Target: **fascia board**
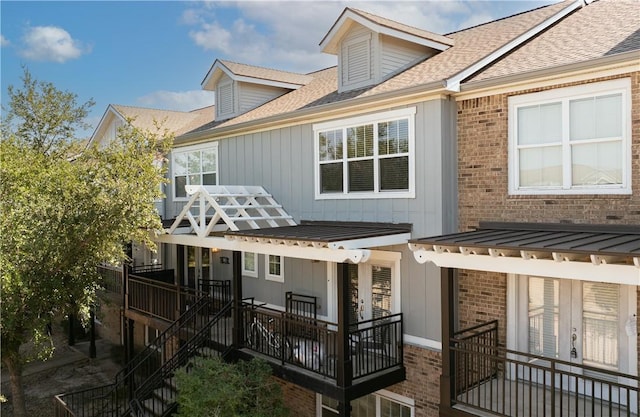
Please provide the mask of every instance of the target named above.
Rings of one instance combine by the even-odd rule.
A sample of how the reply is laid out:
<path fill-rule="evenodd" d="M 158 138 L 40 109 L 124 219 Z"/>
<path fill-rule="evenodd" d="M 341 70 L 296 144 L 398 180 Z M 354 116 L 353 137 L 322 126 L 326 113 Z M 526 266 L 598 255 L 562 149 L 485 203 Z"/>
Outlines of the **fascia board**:
<path fill-rule="evenodd" d="M 322 52 L 336 55 L 338 52 L 337 46 L 342 34 L 347 30 L 346 24 L 350 21 L 357 23 L 375 32 L 438 50 L 442 51 L 447 49 L 451 46 L 445 44 L 381 25 L 370 20 L 350 10 L 346 10 L 331 29 L 320 44 Z"/>
<path fill-rule="evenodd" d="M 126 122 L 125 117 L 110 103 L 107 108 L 103 114 L 90 139 L 88 143 L 87 142 L 87 147 L 91 146 L 96 139 L 99 134 L 110 121 L 110 116 L 116 118 L 120 119 L 123 123 Z"/>
<path fill-rule="evenodd" d="M 607 282 L 636 286 L 640 285 L 640 268 L 634 265 L 616 264 L 604 264 L 596 265 L 592 262 L 570 261 L 564 261 L 560 262 L 552 259 L 526 259 L 519 257 L 481 255 L 443 252 L 441 253 L 414 246 L 409 245 L 417 262 L 422 264 L 428 262 L 433 262 L 437 267 L 442 267 L 513 274 L 560 278 L 576 280 L 601 282 L 607 276 Z"/>
<path fill-rule="evenodd" d="M 217 248 L 225 250 L 248 252 L 276 255 L 293 258 L 342 263 L 349 261 L 355 263 L 366 262 L 371 255 L 371 251 L 364 249 L 355 249 L 351 250 L 292 246 L 286 246 L 282 244 L 274 244 L 266 242 L 235 240 L 230 240 L 223 237 L 200 237 L 190 234 L 186 235 L 166 234 L 155 237 L 156 242 L 163 243 L 177 244 L 207 248 Z"/>
<path fill-rule="evenodd" d="M 582 0 L 576 0 L 568 6 L 557 13 L 509 42 L 465 69 L 446 79 L 446 89 L 453 92 L 460 92 L 461 84 L 463 80 L 504 56 L 506 54 L 521 45 L 559 21 L 576 10 L 582 7 Z"/>
<path fill-rule="evenodd" d="M 390 101 L 396 101 L 400 99 L 408 100 L 417 95 L 422 96 L 427 94 L 434 96 L 441 93 L 449 93 L 444 88 L 444 80 L 405 88 L 362 98 L 357 97 L 352 99 L 320 105 L 312 108 L 305 108 L 288 113 L 271 116 L 226 127 L 219 127 L 208 130 L 185 134 L 175 138 L 174 143 L 179 144 L 222 139 L 236 135 L 279 127 L 286 123 L 288 125 L 302 123 L 306 123 L 311 116 L 325 116 L 330 113 L 338 117 L 346 110 L 371 112 L 376 110 L 372 108 L 374 104 L 378 104 L 382 107 L 387 107 Z"/>
<path fill-rule="evenodd" d="M 461 94 L 455 96 L 461 99 L 467 99 L 470 94 L 475 98 L 475 93 L 490 90 L 497 88 L 503 89 L 507 89 L 512 86 L 514 91 L 521 89 L 523 84 L 527 84 L 536 83 L 545 80 L 564 78 L 582 74 L 588 74 L 588 78 L 597 78 L 601 76 L 610 76 L 610 73 L 600 75 L 598 72 L 614 70 L 618 73 L 623 73 L 636 71 L 640 70 L 640 55 L 638 50 L 632 51 L 575 63 L 524 72 L 483 80 L 467 82 L 461 84 Z"/>

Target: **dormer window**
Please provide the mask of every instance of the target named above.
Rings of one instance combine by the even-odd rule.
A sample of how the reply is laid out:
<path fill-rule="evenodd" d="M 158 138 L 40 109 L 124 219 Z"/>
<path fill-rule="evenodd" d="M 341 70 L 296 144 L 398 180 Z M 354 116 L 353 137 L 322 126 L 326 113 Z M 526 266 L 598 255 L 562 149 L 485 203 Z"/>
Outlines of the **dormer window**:
<path fill-rule="evenodd" d="M 347 7 L 320 44 L 323 52 L 338 55 L 338 91 L 343 92 L 379 84 L 385 80 L 436 54 L 453 46 L 453 39 L 437 34 L 412 27 L 358 10 Z"/>

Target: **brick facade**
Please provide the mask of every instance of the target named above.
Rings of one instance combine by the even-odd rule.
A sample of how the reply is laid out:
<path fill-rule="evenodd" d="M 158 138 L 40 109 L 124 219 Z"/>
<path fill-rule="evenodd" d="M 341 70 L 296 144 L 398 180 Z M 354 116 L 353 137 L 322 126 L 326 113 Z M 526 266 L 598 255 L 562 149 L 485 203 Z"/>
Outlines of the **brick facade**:
<path fill-rule="evenodd" d="M 595 82 L 627 77 L 631 78 L 632 118 L 632 195 L 558 195 L 512 196 L 508 194 L 508 96 L 529 93 L 586 83 L 563 84 L 534 90 L 528 90 L 458 101 L 458 145 L 459 227 L 461 231 L 473 229 L 482 221 L 546 222 L 551 223 L 563 222 L 601 224 L 640 224 L 640 130 L 640 71 L 620 76 L 594 79 L 588 82 Z M 500 320 L 500 342 L 504 345 L 506 332 L 506 275 L 476 271 L 459 271 L 459 320 L 462 327 L 494 319 Z M 637 298 L 640 307 L 640 291 Z"/>
<path fill-rule="evenodd" d="M 415 404 L 415 417 L 436 417 L 440 414 L 438 410 L 440 393 L 439 382 L 442 364 L 440 352 L 409 345 L 404 345 L 404 358 L 407 375 L 407 379 L 403 382 L 386 388 L 387 390 L 414 400 Z M 316 417 L 316 400 L 315 393 L 281 379 L 277 379 L 282 388 L 286 406 L 291 410 L 291 415 L 302 417 Z"/>

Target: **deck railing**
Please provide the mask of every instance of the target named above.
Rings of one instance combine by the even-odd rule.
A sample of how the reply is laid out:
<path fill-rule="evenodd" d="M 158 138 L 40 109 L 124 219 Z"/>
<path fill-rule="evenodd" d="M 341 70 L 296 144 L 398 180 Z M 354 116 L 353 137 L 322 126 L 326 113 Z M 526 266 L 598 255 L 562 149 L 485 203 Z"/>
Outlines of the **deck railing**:
<path fill-rule="evenodd" d="M 497 345 L 497 322 L 490 322 L 456 333 L 451 342 L 450 350 L 456 371 L 451 403 L 502 416 L 553 417 L 594 417 L 598 416 L 621 417 L 633 417 L 638 415 L 638 377 L 608 370 L 506 349 Z"/>
<path fill-rule="evenodd" d="M 123 273 L 122 266 L 114 266 L 103 264 L 105 265 L 99 265 L 97 268 L 99 274 L 102 278 L 101 284 L 105 291 L 115 294 L 122 294 L 123 282 Z"/>
<path fill-rule="evenodd" d="M 311 320 L 307 317 L 255 305 L 251 303 L 243 303 L 241 309 L 241 318 L 244 328 L 243 345 L 252 350 L 277 360 L 284 364 L 291 364 L 312 372 L 332 379 L 336 378 L 338 368 L 337 357 L 338 347 L 337 324 L 317 319 Z M 353 379 L 366 377 L 390 368 L 403 365 L 402 341 L 403 327 L 402 313 L 390 316 L 364 321 L 351 326 L 349 333 L 350 346 L 345 350 L 352 364 Z"/>

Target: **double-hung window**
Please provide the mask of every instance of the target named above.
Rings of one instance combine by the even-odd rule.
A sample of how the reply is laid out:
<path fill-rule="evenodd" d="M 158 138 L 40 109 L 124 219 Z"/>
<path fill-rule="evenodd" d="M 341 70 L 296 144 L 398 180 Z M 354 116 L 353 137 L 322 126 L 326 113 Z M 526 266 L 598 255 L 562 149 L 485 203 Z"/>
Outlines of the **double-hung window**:
<path fill-rule="evenodd" d="M 283 260 L 284 258 L 278 255 L 265 255 L 265 270 L 266 268 L 265 279 L 267 280 L 274 281 L 282 283 L 284 282 L 284 264 Z"/>
<path fill-rule="evenodd" d="M 509 98 L 509 132 L 510 140 L 509 173 L 511 194 L 630 194 L 631 188 L 630 79 L 621 79 L 552 90 Z"/>
<path fill-rule="evenodd" d="M 174 198 L 178 200 L 188 198 L 185 185 L 217 185 L 218 181 L 218 148 L 217 143 L 202 146 L 183 148 L 176 148 L 172 153 L 172 174 L 174 194 Z"/>
<path fill-rule="evenodd" d="M 415 107 L 314 125 L 316 166 L 316 199 L 357 198 L 413 198 L 415 194 L 414 175 Z"/>

